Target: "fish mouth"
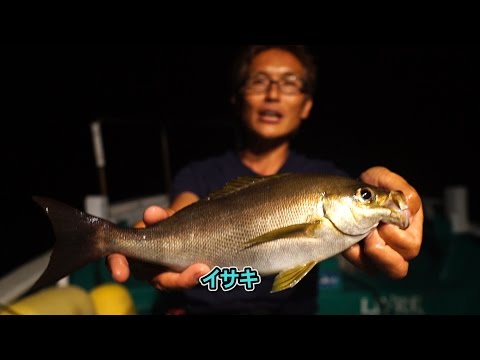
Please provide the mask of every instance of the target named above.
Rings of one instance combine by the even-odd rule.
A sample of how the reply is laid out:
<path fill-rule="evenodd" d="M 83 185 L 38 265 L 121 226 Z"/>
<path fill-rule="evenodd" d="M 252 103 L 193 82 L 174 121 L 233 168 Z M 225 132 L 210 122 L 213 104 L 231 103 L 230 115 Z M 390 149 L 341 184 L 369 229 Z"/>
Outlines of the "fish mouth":
<path fill-rule="evenodd" d="M 405 230 L 410 224 L 410 219 L 411 213 L 408 206 L 406 199 L 403 193 L 399 191 L 391 191 L 387 200 L 385 206 L 391 210 L 391 212 L 389 216 L 382 220 L 383 222 L 392 224 L 397 225 L 400 229 Z"/>
<path fill-rule="evenodd" d="M 395 224 L 401 228 L 403 230 L 404 230 L 409 227 L 410 223 L 410 218 L 411 214 L 409 210 L 407 209 L 405 210 L 401 210 L 396 217 L 398 217 L 398 221 Z"/>

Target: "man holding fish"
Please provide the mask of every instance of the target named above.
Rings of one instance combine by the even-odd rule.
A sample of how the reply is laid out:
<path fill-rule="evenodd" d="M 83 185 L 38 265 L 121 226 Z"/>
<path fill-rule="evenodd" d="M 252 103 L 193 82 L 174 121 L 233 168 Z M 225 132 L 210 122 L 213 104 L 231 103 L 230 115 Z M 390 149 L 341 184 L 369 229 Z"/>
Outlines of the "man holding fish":
<path fill-rule="evenodd" d="M 138 226 L 151 225 L 168 217 L 189 205 L 207 197 L 230 181 L 240 177 L 267 176 L 289 173 L 314 173 L 344 176 L 345 172 L 337 168 L 332 162 L 308 158 L 292 150 L 290 144 L 292 137 L 309 115 L 313 105 L 313 97 L 316 78 L 316 69 L 312 56 L 303 45 L 249 45 L 239 59 L 234 76 L 235 91 L 232 102 L 238 110 L 243 127 L 244 146 L 241 150 L 228 152 L 223 155 L 190 164 L 179 172 L 174 180 L 171 208 L 150 207 L 145 211 L 143 224 Z M 314 314 L 316 309 L 317 278 L 309 266 L 302 272 L 296 270 L 279 277 L 266 276 L 252 293 L 239 288 L 228 292 L 211 292 L 198 284 L 199 278 L 209 273 L 211 269 L 207 264 L 197 263 L 180 272 L 165 271 L 157 268 L 149 279 L 154 286 L 160 289 L 173 290 L 182 299 L 173 307 L 189 314 Z M 392 194 L 386 194 L 398 207 L 398 211 L 407 218 L 397 223 L 383 223 L 369 232 L 342 251 L 343 256 L 357 267 L 370 272 L 380 271 L 393 279 L 401 279 L 407 275 L 410 261 L 417 256 L 421 246 L 423 231 L 423 211 L 420 197 L 414 188 L 401 176 L 383 167 L 373 167 L 362 173 L 359 180 L 373 186 L 403 193 L 405 202 L 400 199 L 392 199 Z M 252 246 L 266 246 L 274 240 L 298 236 L 298 231 L 304 234 L 319 234 L 326 230 L 323 222 L 317 219 L 305 227 L 288 227 L 285 233 L 272 232 L 251 241 Z M 108 256 L 107 262 L 114 279 L 119 282 L 125 282 L 130 275 L 129 259 L 123 255 L 116 253 Z M 371 189 L 360 187 L 358 199 L 370 201 Z M 228 191 L 235 191 L 248 185 L 236 182 Z M 272 286 L 283 290 L 271 293 Z M 130 265 L 139 265 L 130 260 Z M 375 199 L 382 197 L 374 193 Z"/>

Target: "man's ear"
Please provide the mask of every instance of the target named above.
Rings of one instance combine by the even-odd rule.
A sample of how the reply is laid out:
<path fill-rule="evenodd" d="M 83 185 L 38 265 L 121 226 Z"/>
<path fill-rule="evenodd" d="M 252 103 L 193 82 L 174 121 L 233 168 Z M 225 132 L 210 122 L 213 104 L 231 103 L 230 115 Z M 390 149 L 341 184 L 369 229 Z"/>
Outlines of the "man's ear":
<path fill-rule="evenodd" d="M 301 115 L 301 119 L 304 120 L 308 118 L 312 109 L 313 105 L 313 100 L 311 96 L 309 96 L 305 103 L 304 103 Z"/>

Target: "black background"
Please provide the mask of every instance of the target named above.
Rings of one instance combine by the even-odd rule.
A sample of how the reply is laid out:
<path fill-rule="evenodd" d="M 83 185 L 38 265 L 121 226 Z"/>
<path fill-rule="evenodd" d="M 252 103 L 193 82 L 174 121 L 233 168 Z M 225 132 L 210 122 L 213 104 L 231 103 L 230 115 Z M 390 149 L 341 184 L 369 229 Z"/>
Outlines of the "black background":
<path fill-rule="evenodd" d="M 161 137 L 163 132 L 168 137 L 170 170 L 172 174 L 188 161 L 219 153 L 228 147 L 234 140 L 229 99 L 229 69 L 239 45 L 82 44 L 19 44 L 4 46 L 3 75 L 5 90 L 2 129 L 3 178 L 2 241 L 0 275 L 50 246 L 53 241 L 47 219 L 31 200 L 32 195 L 49 196 L 81 208 L 85 195 L 99 193 L 99 187 L 90 132 L 90 123 L 96 119 L 102 119 L 109 198 L 111 202 L 166 192 L 168 175 L 162 154 Z M 441 197 L 446 186 L 462 184 L 469 187 L 470 218 L 478 220 L 479 191 L 476 170 L 479 138 L 476 123 L 479 118 L 479 45 L 424 44 L 380 45 L 367 44 L 311 45 L 319 67 L 319 80 L 313 113 L 296 138 L 295 147 L 312 155 L 333 160 L 355 176 L 372 165 L 384 165 L 404 176 L 426 198 Z"/>

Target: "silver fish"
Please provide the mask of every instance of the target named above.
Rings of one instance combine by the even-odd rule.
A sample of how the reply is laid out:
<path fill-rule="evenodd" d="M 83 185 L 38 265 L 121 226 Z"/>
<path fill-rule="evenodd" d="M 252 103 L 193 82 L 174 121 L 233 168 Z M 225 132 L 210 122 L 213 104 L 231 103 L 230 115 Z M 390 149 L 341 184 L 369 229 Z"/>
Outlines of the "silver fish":
<path fill-rule="evenodd" d="M 210 266 L 246 268 L 255 268 L 262 275 L 277 274 L 272 292 L 280 291 L 293 287 L 319 262 L 340 253 L 366 237 L 381 222 L 394 224 L 404 230 L 409 224 L 409 212 L 404 193 L 379 188 L 345 177 L 315 174 L 295 174 L 291 173 L 265 177 L 242 177 L 231 182 L 222 189 L 199 201 L 179 211 L 167 219 L 151 227 L 143 229 L 122 228 L 110 222 L 88 214 L 51 199 L 35 197 L 35 201 L 43 207 L 52 222 L 57 239 L 47 268 L 32 289 L 38 289 L 54 282 L 87 264 L 113 253 L 121 253 L 130 258 L 154 264 L 162 265 L 174 271 L 181 271 L 193 263 L 204 263 Z"/>

